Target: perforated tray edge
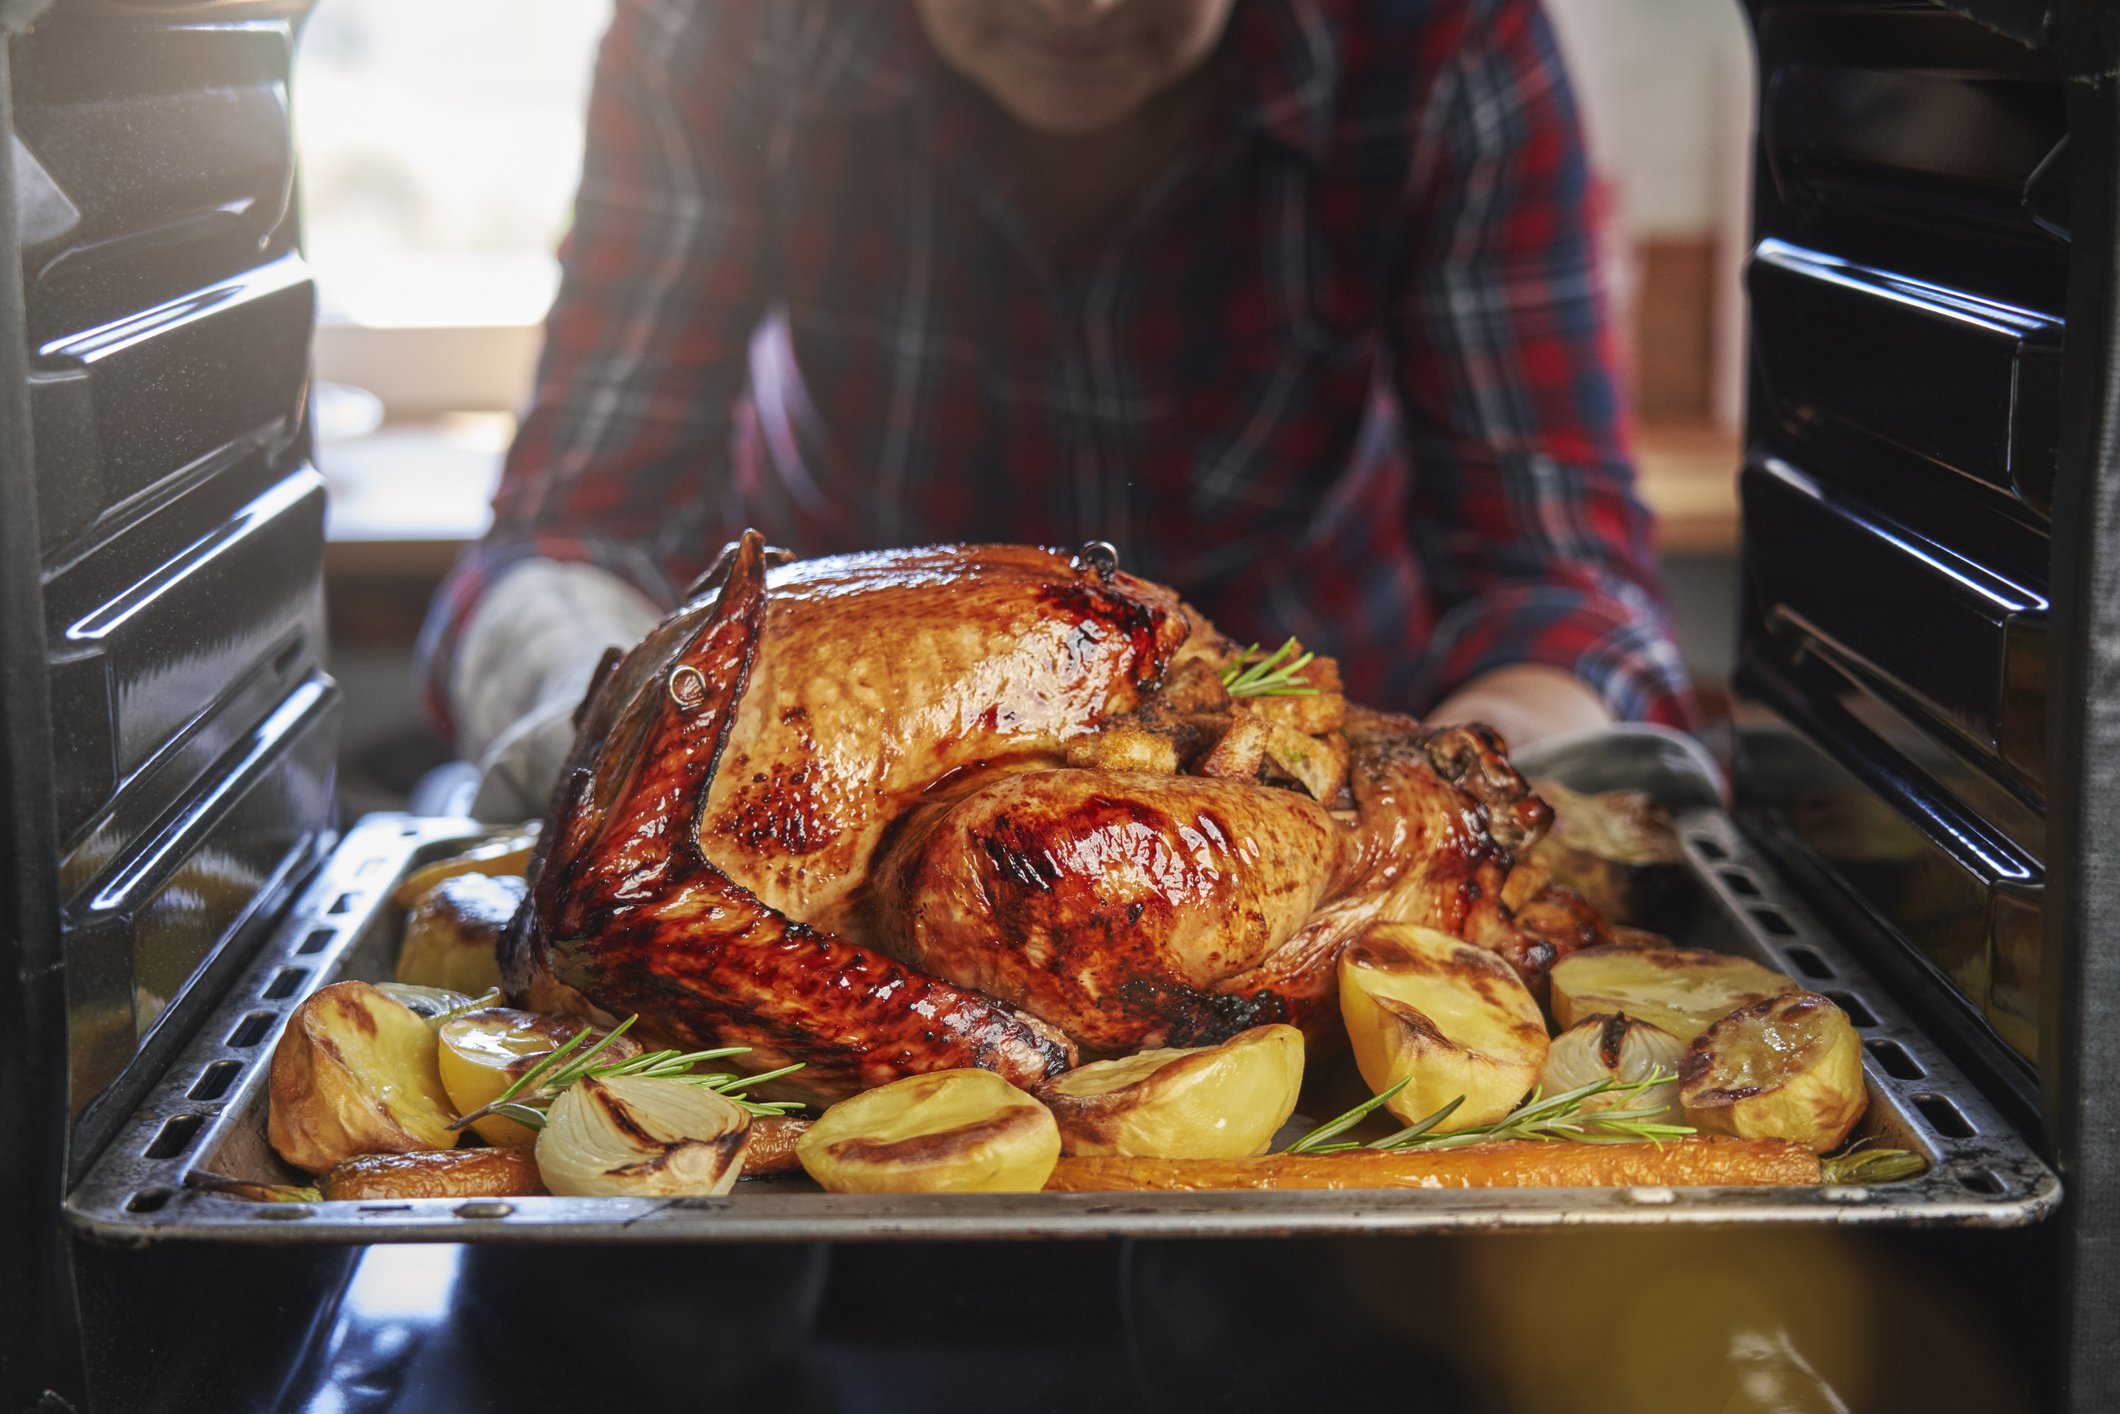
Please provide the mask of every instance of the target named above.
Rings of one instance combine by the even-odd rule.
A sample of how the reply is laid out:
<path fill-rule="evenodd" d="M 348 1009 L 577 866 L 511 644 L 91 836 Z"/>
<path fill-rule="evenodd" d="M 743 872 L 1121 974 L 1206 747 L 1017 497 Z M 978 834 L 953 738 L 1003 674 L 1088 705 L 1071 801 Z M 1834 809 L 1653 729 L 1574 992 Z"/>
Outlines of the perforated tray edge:
<path fill-rule="evenodd" d="M 826 1195 L 745 1184 L 729 1197 L 664 1200 L 537 1198 L 389 1203 L 253 1204 L 183 1187 L 190 1169 L 266 1162 L 260 1117 L 270 1056 L 287 1014 L 311 992 L 335 979 L 364 944 L 383 948 L 400 921 L 389 892 L 408 869 L 490 832 L 471 821 L 372 814 L 353 829 L 233 990 L 65 1202 L 66 1220 L 87 1239 L 127 1247 L 167 1241 L 322 1243 L 513 1241 L 611 1242 L 822 1241 L 1311 1235 L 1639 1224 L 1867 1224 L 2005 1227 L 2040 1221 L 2060 1202 L 2060 1180 L 1787 891 L 1720 810 L 1698 805 L 1676 814 L 1688 862 L 1748 952 L 1802 979 L 1805 949 L 1834 975 L 1814 983 L 1861 1006 L 1874 1024 L 1861 1027 L 1875 1126 L 1932 1161 L 1920 1178 L 1879 1187 L 1522 1189 L 991 1195 Z M 1897 1078 L 1879 1063 L 1879 1043 L 1899 1046 L 1923 1075 Z M 1963 1136 L 1942 1131 L 1933 1116 L 1956 1114 Z M 1769 933 L 1768 913 L 1789 931 Z"/>

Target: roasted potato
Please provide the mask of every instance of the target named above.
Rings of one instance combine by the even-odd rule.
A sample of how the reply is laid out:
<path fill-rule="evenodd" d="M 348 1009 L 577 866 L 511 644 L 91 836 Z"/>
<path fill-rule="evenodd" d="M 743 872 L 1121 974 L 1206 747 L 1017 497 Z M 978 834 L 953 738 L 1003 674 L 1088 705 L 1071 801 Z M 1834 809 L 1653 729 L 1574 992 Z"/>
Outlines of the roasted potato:
<path fill-rule="evenodd" d="M 419 897 L 408 918 L 395 974 L 397 982 L 452 989 L 475 996 L 501 984 L 495 949 L 497 939 L 520 905 L 528 886 L 522 878 L 463 873 L 441 880 Z"/>
<path fill-rule="evenodd" d="M 674 1078 L 619 1076 L 604 1080 L 584 1079 L 563 1090 L 551 1104 L 533 1150 L 543 1181 L 553 1194 L 564 1196 L 666 1197 L 726 1194 L 743 1169 L 751 1117 L 748 1111 L 717 1092 Z"/>
<path fill-rule="evenodd" d="M 832 1192 L 1030 1192 L 1040 1190 L 1061 1153 L 1061 1137 L 1052 1113 L 1030 1096 L 988 1070 L 957 1069 L 907 1077 L 851 1097 L 831 1107 L 797 1142 L 796 1153 L 805 1170 L 823 1187 Z"/>
<path fill-rule="evenodd" d="M 1148 1050 L 1126 1058 L 1090 1063 L 1048 1080 L 1033 1093 L 1052 1111 L 1066 1155 L 1186 1158 L 1239 1158 L 1265 1153 L 1274 1134 L 1293 1112 L 1303 1076 L 1304 1042 L 1300 1031 L 1288 1025 L 1269 1025 L 1244 1031 L 1222 1045 L 1208 1048 Z"/>
<path fill-rule="evenodd" d="M 1408 924 L 1374 924 L 1342 953 L 1339 971 L 1341 1009 L 1358 1067 L 1374 1094 L 1412 1077 L 1385 1107 L 1408 1123 L 1422 1120 L 1461 1095 L 1465 1100 L 1437 1130 L 1441 1132 L 1492 1122 L 1512 1110 L 1539 1077 L 1550 1045 L 1539 1007 L 1513 968 L 1497 954 L 1435 930 Z"/>
<path fill-rule="evenodd" d="M 1248 706 L 1271 721 L 1306 735 L 1314 736 L 1338 731 L 1345 721 L 1345 699 L 1336 659 L 1316 656 L 1294 674 L 1314 690 L 1308 693 L 1264 695 L 1245 699 Z M 1300 650 L 1290 657 L 1300 656 Z"/>
<path fill-rule="evenodd" d="M 1694 1039 L 1681 1063 L 1680 1097 L 1687 1121 L 1700 1129 L 1752 1138 L 1786 1138 L 1825 1154 L 1841 1145 L 1868 1105 L 1859 1038 L 1847 1015 L 1829 999 L 1809 992 L 1794 991 L 1772 996 L 1731 1012 Z"/>
<path fill-rule="evenodd" d="M 1176 743 L 1169 737 L 1134 726 L 1117 726 L 1072 739 L 1065 746 L 1065 761 L 1071 768 L 1170 775 L 1177 772 L 1179 764 Z"/>
<path fill-rule="evenodd" d="M 1238 704 L 1231 708 L 1228 729 L 1216 744 L 1198 763 L 1196 770 L 1201 776 L 1237 780 L 1253 780 L 1264 761 L 1267 745 L 1274 737 L 1274 725 L 1266 718 L 1251 711 L 1248 705 Z"/>
<path fill-rule="evenodd" d="M 1533 849 L 1532 856 L 1550 867 L 1554 881 L 1578 891 L 1609 923 L 1635 925 L 1658 918 L 1666 902 L 1684 885 L 1683 853 L 1666 812 L 1644 793 L 1624 790 L 1582 795 L 1550 780 L 1533 781 L 1533 789 L 1554 809 L 1554 825 Z"/>
<path fill-rule="evenodd" d="M 1296 780 L 1316 800 L 1332 802 L 1347 780 L 1351 752 L 1345 736 L 1337 731 L 1321 736 L 1309 736 L 1268 719 L 1272 733 L 1264 750 L 1268 767 Z"/>
<path fill-rule="evenodd" d="M 322 988 L 295 1009 L 275 1050 L 269 1077 L 268 1138 L 290 1165 L 319 1174 L 355 1155 L 448 1149 L 458 1138 L 447 1126 L 456 1118 L 438 1071 L 436 1033 L 420 1016 L 364 981 L 346 981 Z"/>
<path fill-rule="evenodd" d="M 397 906 L 410 909 L 430 890 L 445 879 L 468 873 L 521 877 L 526 873 L 540 828 L 534 823 L 520 829 L 497 835 L 462 853 L 415 869 L 399 882 L 392 895 Z"/>
<path fill-rule="evenodd" d="M 437 1067 L 446 1091 L 457 1114 L 468 1114 L 494 1101 L 516 1080 L 554 1050 L 571 1039 L 587 1025 L 579 1018 L 495 1007 L 469 1012 L 442 1023 Z M 525 1148 L 535 1142 L 535 1132 L 512 1120 L 489 1114 L 470 1126 L 490 1144 Z M 599 1060 L 622 1061 L 642 1054 L 642 1046 L 624 1034 L 599 1053 Z M 605 1034 L 599 1029 L 572 1054 L 584 1052 Z"/>
<path fill-rule="evenodd" d="M 318 1186 L 322 1200 L 392 1201 L 410 1199 L 536 1196 L 548 1193 L 533 1157 L 527 1150 L 483 1147 L 402 1154 L 366 1154 L 344 1160 L 322 1176 Z"/>
<path fill-rule="evenodd" d="M 1554 1019 L 1564 1029 L 1594 1015 L 1622 1012 L 1660 1027 L 1686 1042 L 1736 1008 L 1797 988 L 1793 980 L 1740 957 L 1696 949 L 1609 946 L 1585 949 L 1557 962 L 1551 972 L 1551 1000 Z"/>

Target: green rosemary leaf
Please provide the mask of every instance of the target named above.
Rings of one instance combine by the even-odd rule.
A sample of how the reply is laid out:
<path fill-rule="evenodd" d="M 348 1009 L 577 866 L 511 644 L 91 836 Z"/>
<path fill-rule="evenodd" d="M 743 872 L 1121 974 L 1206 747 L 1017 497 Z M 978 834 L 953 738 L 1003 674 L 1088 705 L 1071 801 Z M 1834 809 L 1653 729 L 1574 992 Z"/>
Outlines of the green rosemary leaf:
<path fill-rule="evenodd" d="M 1311 1130 L 1289 1145 L 1284 1152 L 1294 1154 L 1319 1152 L 1323 1143 L 1359 1123 L 1364 1117 L 1394 1096 L 1414 1078 L 1410 1074 L 1386 1090 L 1335 1118 Z"/>
<path fill-rule="evenodd" d="M 1226 690 L 1235 698 L 1274 695 L 1315 695 L 1318 690 L 1296 674 L 1314 659 L 1315 654 L 1308 652 L 1283 666 L 1282 659 L 1293 652 L 1298 641 L 1291 637 L 1269 657 L 1257 662 L 1251 661 L 1259 651 L 1259 644 L 1253 644 L 1240 655 L 1237 661 L 1221 670 L 1219 676 Z"/>
<path fill-rule="evenodd" d="M 1435 1135 L 1432 1128 L 1457 1107 L 1455 1102 L 1409 1130 L 1374 1143 L 1369 1147 L 1394 1151 L 1452 1148 L 1496 1140 L 1592 1143 L 1646 1142 L 1659 1143 L 1693 1135 L 1693 1127 L 1631 1117 L 1629 1106 L 1652 1086 L 1668 1082 L 1673 1076 L 1658 1069 L 1642 1082 L 1622 1083 L 1612 1076 L 1547 1098 L 1537 1089 L 1526 1103 L 1493 1123 Z M 1618 1101 L 1606 1109 L 1584 1110 L 1584 1101 L 1610 1093 Z"/>
<path fill-rule="evenodd" d="M 673 1051 L 659 1052 L 658 1055 L 670 1057 L 674 1063 L 681 1063 L 687 1067 L 702 1062 L 749 1053 L 752 1048 L 744 1046 L 732 1046 L 686 1053 L 680 1053 Z"/>
<path fill-rule="evenodd" d="M 496 1102 L 488 1108 L 488 1113 L 512 1120 L 534 1130 L 542 1130 L 548 1117 L 544 1111 L 513 1102 Z"/>
<path fill-rule="evenodd" d="M 193 1169 L 186 1174 L 183 1181 L 185 1186 L 249 1201 L 267 1203 L 310 1203 L 322 1201 L 318 1187 L 313 1185 L 288 1185 L 242 1181 L 209 1171 Z"/>
<path fill-rule="evenodd" d="M 639 1019 L 636 1013 L 616 1026 L 593 1046 L 584 1051 L 549 1082 L 547 1087 L 555 1090 L 562 1089 L 593 1072 L 595 1057 L 614 1044 Z"/>
<path fill-rule="evenodd" d="M 744 1076 L 716 1088 L 733 1097 L 733 1092 L 742 1088 L 779 1078 L 802 1068 L 803 1063 L 794 1063 L 775 1070 L 754 1075 Z"/>
<path fill-rule="evenodd" d="M 445 1011 L 433 1019 L 431 1024 L 438 1031 L 443 1024 L 474 1011 L 503 1005 L 504 999 L 500 988 L 492 987 L 475 997 L 469 999 L 463 1004 Z"/>
<path fill-rule="evenodd" d="M 561 1092 L 585 1078 L 605 1079 L 638 1076 L 678 1080 L 716 1090 L 754 1115 L 775 1117 L 803 1105 L 793 1101 L 759 1102 L 732 1092 L 744 1086 L 780 1077 L 803 1068 L 799 1062 L 758 1076 L 742 1077 L 729 1073 L 694 1074 L 693 1064 L 747 1053 L 752 1048 L 735 1046 L 684 1053 L 668 1048 L 621 1060 L 598 1062 L 598 1057 L 639 1020 L 637 1013 L 619 1024 L 594 1045 L 568 1060 L 568 1055 L 593 1032 L 588 1026 L 544 1058 L 491 1103 L 458 1119 L 448 1127 L 458 1130 L 487 1115 L 498 1115 L 538 1130 L 546 1123 L 546 1108 Z"/>
<path fill-rule="evenodd" d="M 1927 1162 L 1920 1154 L 1909 1151 L 1894 1149 L 1872 1149 L 1859 1152 L 1852 1151 L 1823 1159 L 1821 1163 L 1822 1182 L 1828 1184 L 1878 1184 L 1894 1182 L 1915 1176 L 1926 1170 Z"/>
<path fill-rule="evenodd" d="M 1461 1095 L 1438 1110 L 1409 1127 L 1395 1134 L 1373 1142 L 1367 1147 L 1380 1150 L 1390 1150 L 1408 1145 L 1434 1128 L 1465 1103 L 1466 1097 Z"/>
<path fill-rule="evenodd" d="M 451 1131 L 460 1130 L 476 1120 L 494 1112 L 497 1106 L 510 1102 L 533 1085 L 538 1085 L 562 1063 L 567 1055 L 583 1042 L 592 1032 L 592 1028 L 586 1026 L 543 1058 L 504 1090 L 494 1101 L 451 1122 L 447 1127 Z"/>

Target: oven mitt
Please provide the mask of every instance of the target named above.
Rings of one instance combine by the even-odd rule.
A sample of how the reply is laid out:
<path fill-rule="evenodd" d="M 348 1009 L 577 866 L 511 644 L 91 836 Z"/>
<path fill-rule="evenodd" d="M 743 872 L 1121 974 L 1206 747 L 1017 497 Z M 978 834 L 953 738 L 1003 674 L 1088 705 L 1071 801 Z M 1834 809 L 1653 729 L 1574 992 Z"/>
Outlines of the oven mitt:
<path fill-rule="evenodd" d="M 513 565 L 483 596 L 462 636 L 451 690 L 463 756 L 479 764 L 480 781 L 470 812 L 481 821 L 510 822 L 541 817 L 574 743 L 573 716 L 607 647 L 632 648 L 658 623 L 662 615 L 630 585 L 596 566 L 538 559 Z"/>

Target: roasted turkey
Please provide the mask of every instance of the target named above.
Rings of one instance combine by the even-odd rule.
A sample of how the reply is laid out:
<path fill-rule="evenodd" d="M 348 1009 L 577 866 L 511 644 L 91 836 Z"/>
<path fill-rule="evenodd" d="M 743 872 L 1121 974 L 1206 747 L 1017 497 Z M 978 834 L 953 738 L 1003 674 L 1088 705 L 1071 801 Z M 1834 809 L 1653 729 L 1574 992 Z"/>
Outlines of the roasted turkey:
<path fill-rule="evenodd" d="M 1231 700 L 1222 675 L 1244 653 L 1164 587 L 1118 572 L 1108 551 L 960 545 L 788 563 L 752 533 L 728 551 L 693 596 L 592 688 L 532 871 L 531 893 L 501 943 L 504 982 L 516 1002 L 610 1019 L 637 1012 L 647 1033 L 684 1046 L 747 1045 L 758 1068 L 803 1062 L 802 1090 L 826 1100 L 919 1071 L 981 1065 L 1024 1087 L 1087 1058 L 1217 1042 L 1253 1025 L 1288 1020 L 1329 1041 L 1338 950 L 1372 920 L 1418 921 L 1501 952 L 1538 989 L 1558 955 L 1609 938 L 1594 911 L 1516 860 L 1552 819 L 1484 727 L 1424 731 L 1411 719 L 1343 704 L 1328 660 L 1299 670 L 1300 695 Z"/>

